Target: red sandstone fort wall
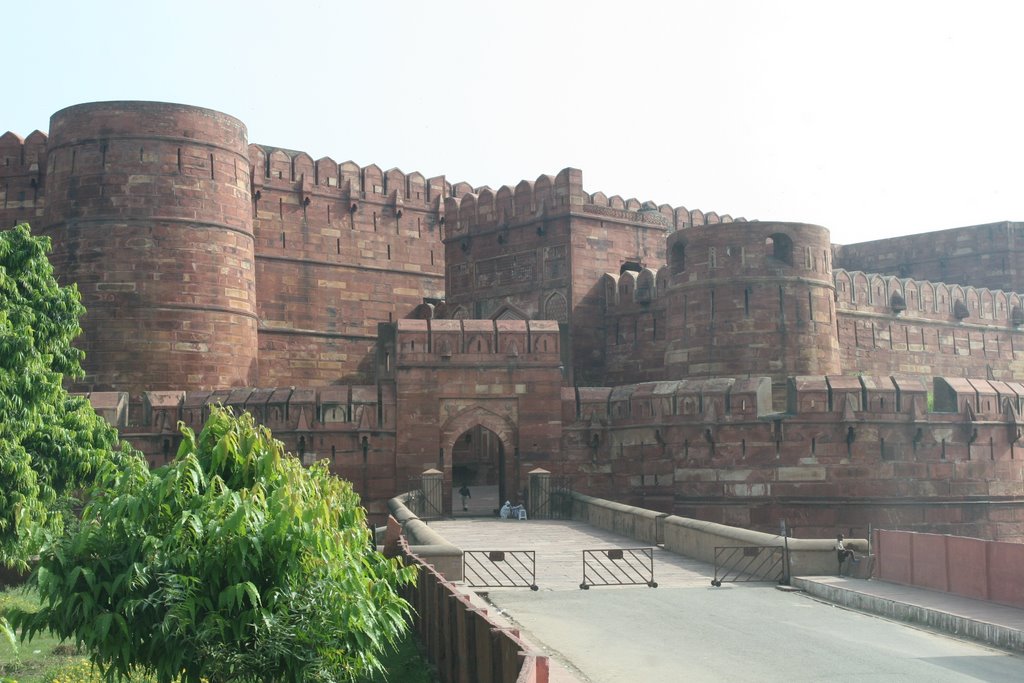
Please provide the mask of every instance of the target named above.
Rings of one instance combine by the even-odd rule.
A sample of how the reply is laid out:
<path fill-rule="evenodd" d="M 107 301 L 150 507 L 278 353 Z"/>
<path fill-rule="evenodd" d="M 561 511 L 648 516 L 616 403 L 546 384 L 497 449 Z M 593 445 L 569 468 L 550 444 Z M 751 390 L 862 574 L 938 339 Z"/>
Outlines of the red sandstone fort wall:
<path fill-rule="evenodd" d="M 569 227 L 566 210 L 571 192 L 570 168 L 555 177 L 542 176 L 534 183 L 525 180 L 513 188 L 505 185 L 495 192 L 485 186 L 473 192 L 457 186 L 445 203 L 446 231 L 445 238 L 447 271 L 446 286 L 449 315 L 453 317 L 514 319 L 537 318 L 568 322 L 570 313 L 568 304 L 570 267 L 567 246 Z"/>
<path fill-rule="evenodd" d="M 904 277 L 1014 291 L 1024 291 L 1024 224 L 1013 222 L 1000 222 L 931 232 L 834 247 L 836 266 L 843 269 L 882 273 Z"/>
<path fill-rule="evenodd" d="M 92 393 L 92 402 L 157 464 L 176 452 L 178 418 L 198 429 L 215 402 L 251 411 L 307 462 L 327 457 L 334 471 L 354 482 L 375 515 L 384 514 L 383 502 L 428 467 L 438 467 L 451 482 L 454 462 L 468 450 L 456 440 L 488 430 L 501 452 L 505 491 L 513 496 L 534 466 L 571 478 L 579 490 L 712 520 L 773 530 L 780 517 L 817 534 L 874 523 L 1024 540 L 1024 518 L 1011 499 L 1023 495 L 1018 423 L 1023 401 L 1019 294 L 980 288 L 985 270 L 1007 289 L 1016 289 L 1016 225 L 978 226 L 921 237 L 833 248 L 823 227 L 788 223 L 763 223 L 583 191 L 581 171 L 570 169 L 499 191 L 279 149 L 247 144 L 241 122 L 208 109 L 156 103 L 95 103 L 56 113 L 50 135 L 0 136 L 0 220 L 34 220 L 37 231 L 54 236 L 54 262 L 63 281 L 77 281 L 87 306 L 85 390 L 111 388 L 134 394 Z M 973 287 L 832 268 L 860 254 L 874 271 L 912 271 L 943 251 L 938 272 L 958 271 Z"/>
<path fill-rule="evenodd" d="M 837 269 L 834 274 L 839 315 L 837 328 L 844 370 L 874 374 L 939 375 L 985 377 L 1004 380 L 1024 379 L 1024 337 L 1013 314 L 1021 309 L 1021 296 L 1016 293 Z"/>
<path fill-rule="evenodd" d="M 384 173 L 374 164 L 361 169 L 352 162 L 337 163 L 328 157 L 315 161 L 306 153 L 249 145 L 249 155 L 253 168 L 257 301 L 260 320 L 260 383 L 267 385 L 293 384 L 322 385 L 340 382 L 372 382 L 377 325 L 409 316 L 426 299 L 443 299 L 444 252 L 442 242 L 442 201 L 450 189 L 444 178 L 425 179 L 420 173 L 405 174 L 395 168 Z"/>
<path fill-rule="evenodd" d="M 974 534 L 983 537 L 1024 538 L 1024 519 L 1011 509 L 982 508 L 971 501 L 999 501 L 1024 494 L 1024 458 L 1016 425 L 1024 396 L 1022 384 L 938 379 L 954 412 L 930 412 L 926 410 L 928 387 L 916 379 L 839 377 L 797 377 L 789 389 L 790 413 L 773 413 L 769 378 L 753 380 L 684 380 L 564 392 L 563 460 L 555 474 L 569 475 L 578 489 L 687 516 L 770 530 L 784 517 L 808 535 L 870 524 Z"/>
<path fill-rule="evenodd" d="M 326 458 L 334 472 L 352 481 L 374 514 L 384 515 L 384 501 L 429 467 L 439 467 L 451 482 L 451 444 L 475 425 L 485 426 L 504 442 L 507 489 L 524 485 L 526 473 L 537 465 L 571 481 L 576 490 L 698 518 L 770 530 L 784 517 L 801 537 L 876 525 L 1024 541 L 1024 519 L 1011 500 L 1024 494 L 1024 461 L 1017 423 L 1024 403 L 1024 384 L 938 378 L 933 387 L 911 378 L 824 376 L 792 378 L 788 393 L 789 413 L 774 413 L 770 378 L 690 380 L 639 384 L 610 388 L 559 388 L 557 352 L 521 353 L 522 372 L 509 376 L 508 346 L 538 341 L 556 345 L 559 333 L 550 324 L 515 321 L 402 321 L 393 340 L 382 334 L 398 355 L 390 369 L 395 379 L 376 386 L 226 390 L 215 392 L 146 392 L 140 402 L 110 394 L 91 394 L 92 403 L 157 465 L 172 457 L 178 446 L 177 420 L 197 430 L 216 402 L 251 412 L 307 462 Z M 476 351 L 476 341 L 496 343 L 489 351 Z M 934 392 L 936 410 L 928 411 L 928 392 Z"/>
<path fill-rule="evenodd" d="M 602 341 L 607 333 L 607 311 L 601 295 L 601 275 L 648 263 L 665 263 L 665 235 L 673 229 L 730 222 L 732 217 L 641 201 L 583 192 L 581 171 L 567 167 L 555 176 L 546 175 L 497 190 L 456 186 L 445 205 L 448 315 L 469 317 L 544 318 L 567 323 L 570 330 L 571 369 L 568 380 L 583 384 L 604 382 L 605 349 Z"/>

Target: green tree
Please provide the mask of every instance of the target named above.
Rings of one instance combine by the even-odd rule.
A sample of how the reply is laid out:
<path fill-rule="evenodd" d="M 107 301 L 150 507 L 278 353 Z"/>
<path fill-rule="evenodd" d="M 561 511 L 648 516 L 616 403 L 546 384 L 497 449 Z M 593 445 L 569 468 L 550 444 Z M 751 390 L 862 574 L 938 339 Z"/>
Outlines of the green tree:
<path fill-rule="evenodd" d="M 38 547 L 43 531 L 62 529 L 67 502 L 60 499 L 89 484 L 105 463 L 109 463 L 117 441 L 117 432 L 93 411 L 86 398 L 70 396 L 62 386 L 63 377 L 80 377 L 83 353 L 70 344 L 81 331 L 77 320 L 85 313 L 75 286 L 59 287 L 47 257 L 50 246 L 49 238 L 32 236 L 27 224 L 0 232 L 0 483 L 0 564 L 25 569 L 28 556 Z"/>
<path fill-rule="evenodd" d="M 236 418 L 227 409 L 215 408 L 199 436 L 182 426 L 183 442 L 173 463 L 151 472 L 139 460 L 102 472 L 96 494 L 85 508 L 79 530 L 44 549 L 36 579 L 44 607 L 35 614 L 19 614 L 13 619 L 28 637 L 43 629 L 83 643 L 110 681 L 139 667 L 152 672 L 161 683 L 181 677 L 185 681 L 346 681 L 380 669 L 378 655 L 406 632 L 409 606 L 395 590 L 415 578 L 414 572 L 374 551 L 363 509 L 350 484 L 331 475 L 324 464 L 304 469 L 265 428 L 256 426 L 248 413 Z"/>

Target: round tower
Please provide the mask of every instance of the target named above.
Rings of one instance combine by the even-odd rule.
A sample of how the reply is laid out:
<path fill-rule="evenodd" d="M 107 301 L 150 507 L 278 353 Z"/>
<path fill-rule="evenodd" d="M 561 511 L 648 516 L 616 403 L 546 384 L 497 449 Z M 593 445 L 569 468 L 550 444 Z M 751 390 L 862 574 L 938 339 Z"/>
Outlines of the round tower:
<path fill-rule="evenodd" d="M 257 338 L 253 226 L 246 128 L 240 120 L 213 110 L 176 104 L 146 102 L 97 102 L 65 108 L 50 117 L 46 206 L 41 233 L 53 238 L 52 261 L 61 283 L 77 283 L 87 310 L 77 345 L 86 352 L 86 377 L 72 387 L 78 390 L 195 390 L 250 385 L 256 382 Z"/>
<path fill-rule="evenodd" d="M 836 335 L 834 285 L 831 270 L 831 248 L 828 230 L 816 225 L 775 222 L 736 222 L 685 229 L 668 236 L 667 256 L 670 279 L 667 304 L 669 345 L 665 362 L 671 378 L 727 376 L 770 376 L 775 385 L 784 385 L 788 376 L 833 374 L 840 373 L 840 356 Z"/>

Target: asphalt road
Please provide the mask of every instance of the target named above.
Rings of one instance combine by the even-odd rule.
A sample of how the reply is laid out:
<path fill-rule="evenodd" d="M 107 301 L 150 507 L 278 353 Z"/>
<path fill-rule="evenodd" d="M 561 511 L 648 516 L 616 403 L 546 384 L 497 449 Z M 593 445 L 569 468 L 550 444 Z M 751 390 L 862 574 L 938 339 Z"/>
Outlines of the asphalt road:
<path fill-rule="evenodd" d="M 1024 681 L 1024 658 L 817 601 L 804 594 L 780 591 L 769 585 L 726 585 L 722 587 L 622 587 L 581 590 L 492 590 L 487 598 L 535 642 L 561 661 L 568 661 L 582 679 L 595 683 L 621 682 L 666 683 L 713 681 L 927 681 L 931 683 L 974 681 Z"/>

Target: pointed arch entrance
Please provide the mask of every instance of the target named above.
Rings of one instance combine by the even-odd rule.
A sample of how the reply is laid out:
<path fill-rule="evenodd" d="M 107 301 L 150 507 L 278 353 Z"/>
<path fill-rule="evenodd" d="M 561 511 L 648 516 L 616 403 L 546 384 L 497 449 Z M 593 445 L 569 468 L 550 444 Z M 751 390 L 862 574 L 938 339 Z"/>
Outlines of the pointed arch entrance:
<path fill-rule="evenodd" d="M 508 419 L 479 406 L 472 406 L 447 419 L 441 430 L 441 452 L 447 478 L 451 484 L 452 494 L 451 513 L 463 515 L 462 504 L 458 491 L 464 485 L 468 485 L 472 496 L 467 503 L 467 514 L 491 514 L 504 500 L 517 498 L 518 485 L 516 426 Z"/>

